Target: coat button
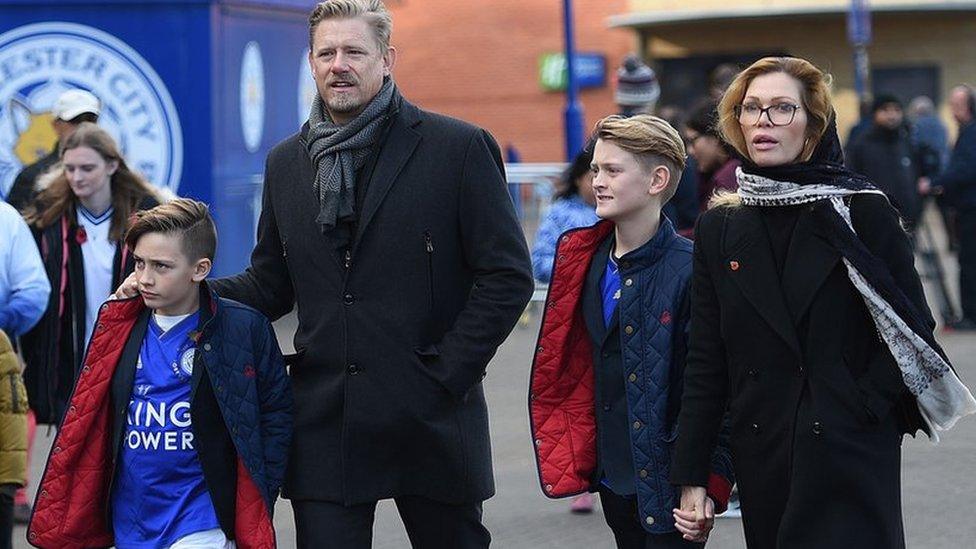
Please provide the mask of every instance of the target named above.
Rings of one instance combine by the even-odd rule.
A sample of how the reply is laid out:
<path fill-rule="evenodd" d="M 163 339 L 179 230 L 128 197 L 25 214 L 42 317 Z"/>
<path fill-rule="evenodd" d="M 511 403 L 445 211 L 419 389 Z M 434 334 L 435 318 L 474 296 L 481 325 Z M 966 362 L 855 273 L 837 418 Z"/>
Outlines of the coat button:
<path fill-rule="evenodd" d="M 553 488 L 554 487 L 550 484 L 547 484 L 545 487 L 546 491 L 548 492 L 552 492 Z"/>
<path fill-rule="evenodd" d="M 349 375 L 357 375 L 359 374 L 361 370 L 359 366 L 355 364 L 351 364 L 347 366 L 347 371 Z"/>
<path fill-rule="evenodd" d="M 646 469 L 641 469 L 639 472 L 639 474 L 640 478 L 644 479 L 648 477 L 648 473 Z"/>
<path fill-rule="evenodd" d="M 104 304 L 100 307 L 100 310 L 104 311 L 108 309 L 109 307 L 108 303 Z"/>
<path fill-rule="evenodd" d="M 635 373 L 631 373 L 628 377 L 628 381 L 632 382 L 632 383 L 637 381 L 637 377 Z"/>
<path fill-rule="evenodd" d="M 634 430 L 638 430 L 640 429 L 642 425 L 640 421 L 634 421 L 633 426 Z"/>
<path fill-rule="evenodd" d="M 820 436 L 823 432 L 823 425 L 818 421 L 813 423 L 813 427 L 812 432 L 813 430 L 814 435 Z"/>
<path fill-rule="evenodd" d="M 758 371 L 755 369 L 751 369 L 748 371 L 748 375 L 753 378 L 756 378 L 758 374 Z"/>
<path fill-rule="evenodd" d="M 541 439 L 535 439 L 535 444 L 537 447 L 541 446 L 542 442 Z"/>
<path fill-rule="evenodd" d="M 61 448 L 58 446 L 57 446 L 53 449 L 53 453 L 59 453 L 61 452 Z"/>
<path fill-rule="evenodd" d="M 603 410 L 608 412 L 609 411 L 611 410 L 611 405 L 609 404 L 604 404 L 603 406 Z"/>
<path fill-rule="evenodd" d="M 634 329 L 633 326 L 629 325 L 627 325 L 624 330 L 626 334 L 628 334 L 629 335 L 634 333 Z"/>
<path fill-rule="evenodd" d="M 348 293 L 344 295 L 343 300 L 344 304 L 348 306 L 348 305 L 352 305 L 354 302 L 354 295 Z"/>
<path fill-rule="evenodd" d="M 653 517 L 649 516 L 647 518 L 646 516 L 645 522 L 649 525 L 653 525 L 654 523 L 655 522 Z"/>
<path fill-rule="evenodd" d="M 203 345 L 203 349 L 208 352 L 212 350 L 212 347 L 210 343 L 206 343 Z"/>
<path fill-rule="evenodd" d="M 759 424 L 757 423 L 753 423 L 750 427 L 752 431 L 754 434 L 758 434 L 761 430 Z"/>
<path fill-rule="evenodd" d="M 633 285 L 633 281 L 632 278 L 627 278 L 625 281 L 625 286 L 629 287 Z"/>

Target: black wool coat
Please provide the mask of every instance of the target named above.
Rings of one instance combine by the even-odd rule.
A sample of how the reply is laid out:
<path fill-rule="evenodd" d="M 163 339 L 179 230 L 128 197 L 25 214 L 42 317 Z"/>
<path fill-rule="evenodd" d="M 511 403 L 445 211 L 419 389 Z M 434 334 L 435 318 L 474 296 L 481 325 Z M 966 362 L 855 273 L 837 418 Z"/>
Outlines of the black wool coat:
<path fill-rule="evenodd" d="M 698 223 L 691 294 L 692 314 L 684 392 L 672 470 L 672 483 L 705 486 L 712 449 L 728 404 L 733 460 L 740 492 L 746 541 L 750 549 L 794 549 L 836 547 L 892 548 L 904 546 L 900 499 L 900 447 L 903 434 L 923 427 L 916 403 L 905 387 L 893 358 L 880 339 L 860 294 L 851 283 L 839 254 L 828 242 L 815 221 L 815 208 L 830 208 L 828 201 L 797 207 L 796 224 L 786 245 L 781 275 L 761 207 L 721 207 L 705 213 Z M 887 265 L 896 283 L 934 327 L 913 262 L 912 248 L 898 222 L 898 213 L 880 195 L 856 195 L 850 202 L 854 228 L 866 247 Z"/>
<path fill-rule="evenodd" d="M 917 181 L 921 176 L 934 176 L 938 167 L 938 154 L 928 148 L 912 143 L 908 129 L 904 127 L 892 130 L 875 125 L 860 136 L 848 149 L 846 164 L 851 170 L 866 176 L 878 186 L 890 199 L 910 227 L 915 227 L 922 212 L 922 198 L 917 189 Z"/>
<path fill-rule="evenodd" d="M 404 101 L 385 133 L 377 158 L 360 171 L 357 186 L 366 186 L 351 247 L 342 248 L 314 222 L 320 208 L 313 188 L 314 170 L 305 145 L 307 128 L 276 146 L 268 155 L 257 244 L 245 273 L 212 283 L 218 294 L 252 306 L 274 319 L 290 311 L 297 301 L 299 324 L 295 339 L 297 357 L 290 368 L 295 400 L 295 431 L 285 487 L 286 498 L 354 504 L 403 495 L 418 495 L 445 502 L 483 501 L 494 493 L 487 410 L 481 383 L 487 364 L 516 323 L 534 288 L 526 243 L 505 184 L 503 165 L 497 144 L 487 132 L 463 122 L 426 112 Z"/>

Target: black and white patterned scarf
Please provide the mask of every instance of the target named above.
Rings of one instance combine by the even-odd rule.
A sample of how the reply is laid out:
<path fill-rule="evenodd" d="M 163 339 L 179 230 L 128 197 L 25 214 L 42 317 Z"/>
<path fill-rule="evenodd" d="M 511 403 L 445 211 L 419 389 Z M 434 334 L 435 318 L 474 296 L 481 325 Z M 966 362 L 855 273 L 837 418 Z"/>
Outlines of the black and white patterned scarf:
<path fill-rule="evenodd" d="M 904 383 L 916 400 L 931 440 L 939 441 L 938 431 L 950 429 L 960 418 L 976 412 L 976 400 L 956 374 L 920 312 L 896 284 L 887 266 L 867 249 L 854 231 L 847 199 L 856 194 L 883 194 L 868 179 L 845 168 L 833 117 L 810 161 L 784 166 L 765 168 L 746 162 L 737 170 L 738 192 L 744 205 L 764 207 L 785 206 L 827 201 L 831 207 L 814 209 L 831 242 L 841 254 L 850 280 L 862 296 L 879 334 L 889 349 L 901 372 Z"/>
<path fill-rule="evenodd" d="M 319 213 L 316 220 L 324 233 L 334 229 L 338 224 L 351 222 L 355 215 L 355 184 L 357 171 L 364 165 L 389 115 L 398 93 L 391 78 L 386 78 L 380 90 L 361 113 L 348 123 L 340 125 L 333 122 L 321 98 L 316 94 L 311 108 L 306 145 L 316 171 L 316 177 L 313 185 L 319 200 Z"/>

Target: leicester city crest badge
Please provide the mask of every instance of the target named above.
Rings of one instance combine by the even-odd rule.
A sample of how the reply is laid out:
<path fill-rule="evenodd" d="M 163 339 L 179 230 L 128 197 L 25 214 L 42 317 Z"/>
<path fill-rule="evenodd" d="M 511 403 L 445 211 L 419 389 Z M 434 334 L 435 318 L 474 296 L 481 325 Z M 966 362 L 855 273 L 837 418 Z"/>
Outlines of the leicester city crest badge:
<path fill-rule="evenodd" d="M 182 353 L 179 366 L 182 373 L 187 376 L 192 376 L 194 356 L 195 356 L 195 348 L 189 348 Z"/>

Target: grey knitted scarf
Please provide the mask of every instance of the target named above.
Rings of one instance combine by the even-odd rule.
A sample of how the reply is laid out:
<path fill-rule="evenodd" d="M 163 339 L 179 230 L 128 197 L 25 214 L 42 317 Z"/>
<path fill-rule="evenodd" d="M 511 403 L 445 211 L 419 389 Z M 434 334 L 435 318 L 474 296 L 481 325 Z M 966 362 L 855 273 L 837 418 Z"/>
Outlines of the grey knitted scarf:
<path fill-rule="evenodd" d="M 356 173 L 364 164 L 388 116 L 396 90 L 393 80 L 387 77 L 378 93 L 358 116 L 346 124 L 340 125 L 333 122 L 321 98 L 316 94 L 311 108 L 307 138 L 307 148 L 316 171 L 314 188 L 319 200 L 319 213 L 316 220 L 324 233 L 333 229 L 341 222 L 349 222 L 355 216 L 355 187 Z"/>

